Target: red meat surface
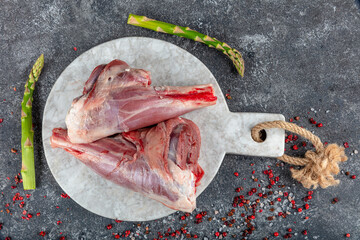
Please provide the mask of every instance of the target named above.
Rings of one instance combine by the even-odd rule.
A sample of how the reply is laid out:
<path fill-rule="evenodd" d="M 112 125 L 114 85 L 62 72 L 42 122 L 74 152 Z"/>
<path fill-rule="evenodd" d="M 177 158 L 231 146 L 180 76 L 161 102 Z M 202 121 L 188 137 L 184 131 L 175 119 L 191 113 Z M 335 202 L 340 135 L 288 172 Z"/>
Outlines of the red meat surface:
<path fill-rule="evenodd" d="M 84 86 L 83 95 L 74 99 L 71 107 L 66 117 L 66 124 L 68 131 L 68 136 L 72 143 L 89 143 L 99 139 L 119 133 L 126 132 L 149 126 L 184 114 L 197 109 L 215 104 L 217 99 L 214 94 L 214 90 L 211 84 L 206 85 L 188 86 L 164 86 L 156 87 L 150 86 L 151 82 L 150 73 L 146 70 L 130 68 L 128 64 L 120 60 L 114 60 L 106 65 L 100 65 L 95 68 Z"/>
<path fill-rule="evenodd" d="M 93 142 L 80 144 L 71 142 L 66 129 L 54 128 L 51 140 L 51 146 L 54 148 L 61 148 L 70 153 L 101 176 L 119 185 L 143 194 L 143 195 L 156 200 L 173 209 L 188 212 L 192 212 L 196 206 L 196 188 L 199 184 L 204 172 L 198 163 L 198 160 L 200 152 L 201 140 L 199 129 L 192 121 L 182 118 L 175 118 L 159 123 L 155 126 L 122 133 L 116 135 L 111 137 L 107 137 Z"/>

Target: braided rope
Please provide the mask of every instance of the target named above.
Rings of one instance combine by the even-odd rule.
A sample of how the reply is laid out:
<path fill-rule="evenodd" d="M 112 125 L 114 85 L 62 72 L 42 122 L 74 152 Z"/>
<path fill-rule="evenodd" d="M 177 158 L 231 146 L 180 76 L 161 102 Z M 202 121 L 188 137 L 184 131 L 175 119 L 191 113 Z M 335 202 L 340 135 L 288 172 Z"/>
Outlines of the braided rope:
<path fill-rule="evenodd" d="M 311 141 L 314 146 L 316 151 L 307 151 L 304 158 L 294 157 L 285 154 L 277 159 L 293 165 L 304 166 L 301 170 L 291 169 L 292 177 L 302 183 L 305 188 L 315 188 L 319 185 L 324 188 L 338 184 L 339 180 L 334 179 L 334 175 L 339 173 L 338 163 L 347 160 L 344 150 L 345 149 L 335 144 L 330 144 L 325 148 L 320 139 L 309 131 L 293 123 L 289 123 L 284 121 L 272 121 L 258 124 L 252 128 L 251 133 L 253 139 L 258 142 L 263 142 L 260 137 L 262 129 L 280 128 L 297 134 Z"/>

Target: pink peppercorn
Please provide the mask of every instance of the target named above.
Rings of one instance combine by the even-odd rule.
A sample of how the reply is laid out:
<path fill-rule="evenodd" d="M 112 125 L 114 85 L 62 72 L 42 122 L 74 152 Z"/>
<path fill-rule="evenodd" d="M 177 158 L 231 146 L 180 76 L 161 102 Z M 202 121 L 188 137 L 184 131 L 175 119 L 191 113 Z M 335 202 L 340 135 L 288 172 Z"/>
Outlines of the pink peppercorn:
<path fill-rule="evenodd" d="M 298 208 L 298 212 L 302 212 L 302 208 Z"/>
<path fill-rule="evenodd" d="M 239 173 L 238 172 L 234 172 L 234 174 L 237 178 L 239 175 Z"/>
<path fill-rule="evenodd" d="M 310 204 L 305 204 L 304 208 L 307 210 L 307 208 L 308 210 L 310 206 L 308 205 Z"/>
<path fill-rule="evenodd" d="M 279 234 L 278 232 L 274 232 L 274 234 L 272 234 L 276 237 L 280 235 Z"/>

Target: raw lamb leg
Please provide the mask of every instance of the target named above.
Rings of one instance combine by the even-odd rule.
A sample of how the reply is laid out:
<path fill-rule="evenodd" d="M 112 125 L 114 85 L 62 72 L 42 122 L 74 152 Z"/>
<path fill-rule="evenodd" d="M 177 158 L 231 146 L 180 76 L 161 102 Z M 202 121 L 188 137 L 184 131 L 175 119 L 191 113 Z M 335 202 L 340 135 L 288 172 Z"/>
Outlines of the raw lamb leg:
<path fill-rule="evenodd" d="M 179 87 L 173 86 L 151 87 L 150 72 L 140 69 L 134 69 L 122 61 L 118 60 L 114 60 L 106 65 L 101 65 L 95 68 L 85 85 L 83 95 L 75 98 L 69 111 L 66 117 L 66 123 L 68 130 L 69 139 L 74 143 L 88 143 L 117 133 L 126 132 L 144 127 L 150 126 L 171 118 L 177 117 L 193 110 L 212 105 L 216 103 L 217 98 L 214 94 L 213 85 L 183 86 Z"/>
<path fill-rule="evenodd" d="M 122 133 L 112 137 L 103 138 L 95 142 L 82 144 L 76 144 L 71 142 L 67 134 L 67 130 L 59 128 L 54 129 L 51 139 L 51 145 L 55 148 L 62 148 L 77 158 L 101 176 L 119 185 L 141 193 L 146 196 L 159 201 L 170 208 L 186 212 L 192 212 L 196 206 L 196 188 L 199 184 L 204 172 L 198 163 L 201 141 L 199 129 L 192 121 L 181 118 L 175 118 L 160 123 L 153 127 Z"/>

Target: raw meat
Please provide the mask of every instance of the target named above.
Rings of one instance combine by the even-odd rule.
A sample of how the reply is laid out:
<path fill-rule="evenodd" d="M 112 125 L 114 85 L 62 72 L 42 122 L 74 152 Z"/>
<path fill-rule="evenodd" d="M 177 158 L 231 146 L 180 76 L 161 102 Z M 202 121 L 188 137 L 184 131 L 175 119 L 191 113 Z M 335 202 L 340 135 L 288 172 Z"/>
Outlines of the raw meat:
<path fill-rule="evenodd" d="M 150 128 L 145 128 L 116 135 L 112 137 L 103 138 L 97 141 L 91 143 L 79 144 L 72 143 L 67 135 L 67 130 L 59 128 L 54 129 L 51 139 L 51 146 L 54 148 L 62 148 L 77 158 L 101 176 L 119 185 L 141 193 L 146 196 L 161 202 L 170 208 L 187 212 L 192 212 L 196 205 L 196 188 L 199 184 L 204 172 L 198 163 L 200 151 L 201 139 L 199 130 L 195 123 L 189 120 L 182 118 L 173 118 Z"/>
<path fill-rule="evenodd" d="M 190 111 L 215 104 L 217 99 L 214 93 L 212 85 L 184 86 L 178 87 L 174 86 L 151 87 L 150 72 L 140 69 L 134 69 L 124 62 L 120 60 L 114 60 L 106 65 L 101 65 L 95 68 L 86 83 L 83 91 L 83 95 L 74 99 L 71 107 L 66 117 L 66 123 L 68 130 L 69 139 L 74 143 L 88 143 L 117 133 L 126 132 L 144 127 L 150 126 L 171 118 L 177 117 Z"/>

